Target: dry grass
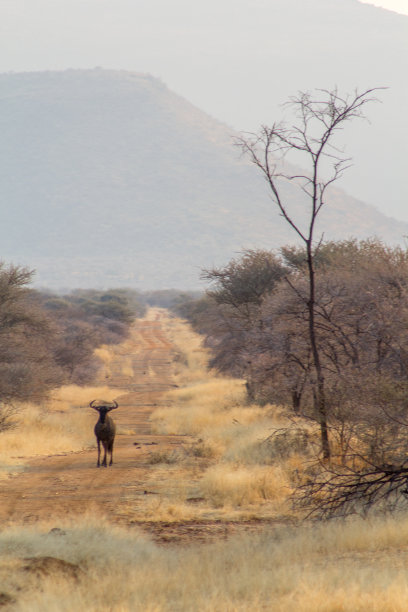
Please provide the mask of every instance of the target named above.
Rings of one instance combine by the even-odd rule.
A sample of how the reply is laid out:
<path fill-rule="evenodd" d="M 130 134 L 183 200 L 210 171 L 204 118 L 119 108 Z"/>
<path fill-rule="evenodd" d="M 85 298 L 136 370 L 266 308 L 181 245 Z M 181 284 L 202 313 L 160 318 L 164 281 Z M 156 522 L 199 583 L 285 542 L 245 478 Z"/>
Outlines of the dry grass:
<path fill-rule="evenodd" d="M 209 355 L 208 351 L 203 346 L 203 339 L 197 334 L 192 331 L 191 327 L 182 320 L 175 317 L 164 319 L 163 325 L 166 335 L 176 349 L 174 376 L 177 383 L 185 385 L 194 382 L 204 381 L 208 380 L 209 375 L 207 366 Z"/>
<path fill-rule="evenodd" d="M 31 528 L 17 527 L 0 530 L 0 607 L 15 612 L 70 612 L 77 609 L 86 612 L 235 612 L 260 611 L 293 612 L 406 612 L 408 597 L 408 519 L 407 515 L 294 527 L 272 527 L 260 533 L 179 548 L 158 546 L 134 528 L 126 529 L 111 525 L 100 516 L 65 521 L 42 523 Z M 187 330 L 182 341 L 185 358 L 177 362 L 179 384 L 187 386 L 171 392 L 168 407 L 155 412 L 154 423 L 157 430 L 175 433 L 193 433 L 195 441 L 177 453 L 152 451 L 146 489 L 158 491 L 155 495 L 139 495 L 140 507 L 132 497 L 128 509 L 130 519 L 170 521 L 279 517 L 287 512 L 286 500 L 296 474 L 300 472 L 314 435 L 313 427 L 288 421 L 284 411 L 272 406 L 263 408 L 245 405 L 242 381 L 215 378 L 205 370 L 205 354 L 196 343 L 187 341 L 192 332 Z M 86 408 L 93 397 L 113 398 L 118 392 L 101 387 L 89 388 L 65 387 L 57 392 L 46 407 L 22 406 L 17 416 L 20 428 L 2 433 L 1 462 L 25 461 L 28 455 L 80 450 L 93 442 L 92 427 L 95 415 Z M 181 323 L 173 320 L 167 324 L 174 334 Z M 205 497 L 203 503 L 189 504 L 187 499 Z M 282 429 L 288 427 L 289 434 L 282 438 Z"/>
<path fill-rule="evenodd" d="M 201 491 L 216 507 L 228 505 L 233 506 L 244 506 L 262 503 L 267 500 L 276 500 L 280 502 L 278 509 L 282 510 L 282 502 L 290 492 L 290 488 L 287 478 L 282 469 L 263 466 L 254 466 L 248 467 L 240 465 L 233 465 L 228 463 L 211 466 L 205 473 L 201 482 Z"/>
<path fill-rule="evenodd" d="M 216 427 L 221 427 L 234 422 L 243 422 L 247 423 L 257 418 L 256 410 L 247 408 L 243 404 L 245 400 L 245 391 L 241 381 L 232 379 L 210 378 L 207 373 L 207 381 L 194 384 L 172 391 L 168 394 L 169 406 L 155 412 L 152 418 L 152 423 L 161 433 L 176 434 L 189 434 L 193 435 L 200 434 L 207 429 L 212 430 Z M 258 416 L 262 413 L 262 409 L 258 409 Z"/>
<path fill-rule="evenodd" d="M 118 394 L 118 389 L 113 390 L 106 387 L 80 387 L 71 385 L 62 387 L 54 392 L 49 400 L 42 405 L 24 403 L 17 406 L 13 419 L 13 427 L 1 433 L 0 460 L 0 478 L 16 472 L 24 466 L 30 458 L 37 456 L 75 452 L 94 446 L 93 426 L 95 421 L 94 413 L 88 407 L 89 401 L 96 397 L 111 399 Z"/>
<path fill-rule="evenodd" d="M 177 345 L 180 356 L 177 367 L 179 388 L 172 391 L 167 395 L 168 405 L 153 412 L 151 420 L 154 430 L 161 434 L 174 434 L 195 436 L 195 442 L 189 451 L 194 457 L 202 460 L 200 476 L 197 480 L 195 493 L 205 499 L 206 507 L 197 509 L 200 518 L 215 509 L 222 509 L 223 518 L 235 518 L 249 512 L 254 517 L 271 517 L 276 518 L 294 513 L 287 501 L 304 468 L 305 457 L 309 457 L 313 449 L 313 441 L 316 435 L 312 424 L 290 420 L 283 409 L 276 406 L 247 405 L 244 381 L 216 376 L 206 368 L 207 352 L 201 345 L 201 339 L 184 323 L 175 318 L 167 321 L 167 331 Z"/>
<path fill-rule="evenodd" d="M 61 410 L 66 411 L 78 407 L 82 409 L 88 408 L 89 402 L 95 398 L 103 398 L 107 400 L 112 400 L 120 394 L 120 390 L 111 388 L 107 386 L 93 386 L 81 387 L 74 385 L 68 385 L 54 391 L 50 399 L 46 405 L 47 409 L 54 410 Z"/>
<path fill-rule="evenodd" d="M 158 547 L 138 532 L 116 528 L 101 520 L 96 524 L 85 519 L 76 524 L 59 524 L 64 533 L 49 534 L 50 524 L 34 529 L 12 529 L 0 532 L 0 590 L 14 602 L 12 610 L 36 612 L 66 612 L 76 610 L 91 612 L 128 612 L 132 611 L 164 612 L 200 610 L 206 612 L 261 610 L 313 612 L 405 612 L 408 593 L 408 517 L 400 516 L 366 522 L 359 520 L 293 529 L 279 528 L 216 543 L 179 549 Z M 60 559 L 71 565 L 58 571 L 37 573 L 30 571 L 28 558 L 50 557 Z"/>

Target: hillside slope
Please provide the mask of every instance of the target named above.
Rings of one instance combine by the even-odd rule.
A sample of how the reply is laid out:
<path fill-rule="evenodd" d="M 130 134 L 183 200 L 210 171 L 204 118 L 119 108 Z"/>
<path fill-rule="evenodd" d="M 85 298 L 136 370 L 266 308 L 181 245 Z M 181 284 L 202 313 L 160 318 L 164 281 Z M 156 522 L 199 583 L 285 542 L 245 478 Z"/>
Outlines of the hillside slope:
<path fill-rule="evenodd" d="M 1 258 L 38 268 L 37 283 L 56 288 L 127 285 L 148 288 L 176 286 L 182 288 L 197 287 L 201 267 L 225 262 L 242 248 L 255 247 L 273 248 L 293 241 L 293 235 L 273 209 L 264 183 L 254 168 L 241 159 L 233 145 L 230 130 L 173 93 L 159 81 L 148 75 L 95 69 L 91 70 L 0 75 L 0 173 L 1 189 L 0 230 Z M 377 235 L 389 242 L 398 242 L 408 231 L 408 225 L 386 217 L 370 207 L 336 190 L 321 220 L 326 238 L 364 237 Z M 299 195 L 289 184 L 285 189 L 286 198 L 294 210 L 303 210 Z"/>

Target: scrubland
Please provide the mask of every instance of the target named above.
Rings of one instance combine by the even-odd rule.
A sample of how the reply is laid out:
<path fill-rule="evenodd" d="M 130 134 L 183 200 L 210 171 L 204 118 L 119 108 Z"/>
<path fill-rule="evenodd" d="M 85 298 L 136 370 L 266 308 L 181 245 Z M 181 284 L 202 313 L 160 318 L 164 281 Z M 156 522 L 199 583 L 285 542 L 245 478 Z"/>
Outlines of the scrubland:
<path fill-rule="evenodd" d="M 7 417 L 7 429 L 1 433 L 0 443 L 0 479 L 19 471 L 29 460 L 35 456 L 77 452 L 89 447 L 94 444 L 93 428 L 94 416 L 88 408 L 89 398 L 93 396 L 111 398 L 115 392 L 107 387 L 81 387 L 74 385 L 67 385 L 54 391 L 49 400 L 39 405 L 27 402 L 16 405 Z"/>
<path fill-rule="evenodd" d="M 163 482 L 161 494 L 146 500 L 143 508 L 129 508 L 129 526 L 113 525 L 100 514 L 40 523 L 30 527 L 18 525 L 0 531 L 0 604 L 5 610 L 41 612 L 82 610 L 92 612 L 172 612 L 176 611 L 237 612 L 264 610 L 310 612 L 406 611 L 408 594 L 408 517 L 404 514 L 324 523 L 303 522 L 291 507 L 290 497 L 294 487 L 305 475 L 315 448 L 317 434 L 312 424 L 295 419 L 281 407 L 247 405 L 244 381 L 217 377 L 206 368 L 207 356 L 200 339 L 181 320 L 166 319 L 166 332 L 175 347 L 174 377 L 179 387 L 169 393 L 164 404 L 152 414 L 152 426 L 157 433 L 187 435 L 190 442 L 170 452 L 154 450 L 149 455 L 151 482 Z M 90 395 L 112 397 L 112 389 L 65 387 L 55 394 L 45 410 L 26 405 L 15 415 L 18 426 L 2 433 L 1 463 L 11 471 L 20 451 L 22 464 L 29 455 L 77 451 L 93 443 L 92 434 L 93 415 L 77 406 L 86 406 Z M 249 521 L 260 526 L 239 535 L 174 546 L 157 544 L 139 528 L 144 520 L 197 523 L 204 521 L 231 522 Z M 75 415 L 68 428 L 61 425 L 71 413 Z M 29 439 L 34 426 L 37 437 Z"/>

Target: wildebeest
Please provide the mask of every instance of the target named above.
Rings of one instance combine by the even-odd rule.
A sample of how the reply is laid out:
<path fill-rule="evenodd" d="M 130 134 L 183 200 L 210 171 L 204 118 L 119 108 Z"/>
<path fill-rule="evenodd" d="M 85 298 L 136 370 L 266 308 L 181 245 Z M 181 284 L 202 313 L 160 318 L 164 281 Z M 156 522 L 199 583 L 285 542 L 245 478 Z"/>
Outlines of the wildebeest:
<path fill-rule="evenodd" d="M 94 400 L 89 404 L 90 407 L 99 412 L 99 418 L 95 426 L 94 430 L 97 441 L 98 449 L 98 454 L 97 467 L 100 467 L 100 446 L 102 442 L 104 450 L 104 455 L 102 463 L 102 466 L 107 467 L 107 453 L 110 453 L 110 460 L 109 465 L 112 465 L 113 461 L 113 447 L 116 430 L 115 424 L 113 420 L 107 413 L 112 410 L 118 408 L 117 402 L 107 402 L 103 400 Z M 94 405 L 97 401 L 99 405 Z"/>

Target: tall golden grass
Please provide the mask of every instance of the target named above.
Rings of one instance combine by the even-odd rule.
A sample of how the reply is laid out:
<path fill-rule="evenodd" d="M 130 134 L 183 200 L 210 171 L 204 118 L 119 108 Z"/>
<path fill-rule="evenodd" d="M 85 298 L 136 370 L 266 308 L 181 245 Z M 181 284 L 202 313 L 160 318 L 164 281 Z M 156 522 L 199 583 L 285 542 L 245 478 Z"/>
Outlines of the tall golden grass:
<path fill-rule="evenodd" d="M 197 383 L 201 380 L 205 381 L 209 379 L 208 366 L 209 353 L 203 346 L 203 338 L 193 332 L 190 326 L 184 321 L 176 317 L 167 317 L 161 320 L 167 336 L 170 341 L 176 349 L 176 355 L 174 363 L 174 378 L 179 384 L 187 385 L 191 382 Z"/>
<path fill-rule="evenodd" d="M 151 419 L 154 430 L 161 434 L 193 435 L 196 441 L 192 449 L 194 455 L 206 460 L 196 487 L 196 494 L 203 497 L 207 505 L 207 512 L 215 508 L 224 510 L 220 516 L 235 518 L 237 514 L 263 517 L 267 516 L 276 518 L 293 513 L 288 500 L 303 468 L 305 457 L 312 449 L 312 443 L 316 433 L 312 424 L 289 418 L 283 407 L 248 405 L 244 381 L 215 375 L 207 368 L 208 352 L 203 348 L 201 339 L 185 322 L 172 318 L 167 321 L 167 332 L 178 349 L 177 376 L 179 388 L 171 391 L 167 396 L 167 404 L 153 412 Z M 295 444 L 287 450 L 285 457 L 274 445 L 271 437 L 283 429 L 295 432 L 301 429 L 309 443 L 303 451 Z M 203 503 L 198 510 L 203 513 Z"/>
<path fill-rule="evenodd" d="M 137 611 L 166 612 L 199 610 L 207 612 L 276 610 L 282 612 L 298 610 L 302 612 L 406 612 L 408 592 L 408 517 L 398 517 L 369 521 L 357 520 L 296 528 L 275 527 L 261 532 L 211 544 L 176 548 L 160 548 L 138 532 L 118 528 L 100 521 L 82 519 L 75 524 L 59 524 L 63 532 L 50 533 L 51 524 L 31 529 L 25 528 L 4 530 L 0 534 L 0 592 L 14 602 L 11 609 L 23 612 L 69 612 L 76 610 L 91 612 L 130 612 Z M 69 571 L 30 572 L 30 560 L 34 558 L 52 557 L 70 563 Z M 73 578 L 71 570 L 76 568 L 78 573 Z"/>

